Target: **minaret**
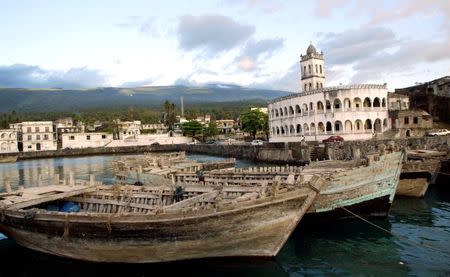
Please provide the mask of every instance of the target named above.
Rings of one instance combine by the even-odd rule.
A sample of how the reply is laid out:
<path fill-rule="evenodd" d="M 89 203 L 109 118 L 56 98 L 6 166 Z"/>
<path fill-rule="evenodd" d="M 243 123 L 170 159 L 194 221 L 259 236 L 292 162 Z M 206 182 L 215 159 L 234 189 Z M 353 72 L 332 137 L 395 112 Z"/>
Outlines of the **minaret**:
<path fill-rule="evenodd" d="M 325 77 L 324 64 L 323 51 L 319 54 L 314 46 L 311 43 L 307 49 L 306 55 L 301 55 L 300 65 L 301 67 L 301 91 L 305 92 L 322 88 L 325 86 Z"/>
<path fill-rule="evenodd" d="M 180 107 L 181 105 L 181 117 L 184 117 L 184 106 L 183 97 L 182 95 L 180 100 L 181 104 Z"/>

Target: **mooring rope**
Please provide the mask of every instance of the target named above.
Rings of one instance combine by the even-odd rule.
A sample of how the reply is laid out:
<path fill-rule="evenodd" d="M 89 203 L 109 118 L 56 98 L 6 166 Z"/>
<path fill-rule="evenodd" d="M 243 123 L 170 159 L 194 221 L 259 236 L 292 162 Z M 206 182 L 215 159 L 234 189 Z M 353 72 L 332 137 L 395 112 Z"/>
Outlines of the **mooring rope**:
<path fill-rule="evenodd" d="M 398 239 L 408 243 L 411 245 L 420 247 L 424 247 L 434 251 L 443 252 L 442 249 L 438 249 L 432 246 L 425 244 L 415 242 L 411 240 L 406 237 L 392 233 L 392 232 L 374 223 L 369 221 L 344 207 L 340 207 L 344 210 L 351 214 L 357 218 L 382 231 L 389 234 L 394 237 L 398 238 Z"/>

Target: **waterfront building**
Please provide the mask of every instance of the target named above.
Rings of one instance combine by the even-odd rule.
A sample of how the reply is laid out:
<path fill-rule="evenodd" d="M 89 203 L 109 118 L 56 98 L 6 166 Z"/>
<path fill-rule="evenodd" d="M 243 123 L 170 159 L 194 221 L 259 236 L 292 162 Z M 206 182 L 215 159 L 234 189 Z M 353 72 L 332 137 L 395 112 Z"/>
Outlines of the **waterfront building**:
<path fill-rule="evenodd" d="M 433 121 L 432 116 L 428 113 L 422 110 L 393 110 L 389 111 L 391 122 L 392 131 L 395 131 L 395 137 L 418 137 L 426 135 L 427 131 L 433 128 Z"/>
<path fill-rule="evenodd" d="M 61 144 L 63 149 L 76 149 L 81 148 L 100 147 L 104 147 L 111 143 L 113 139 L 113 135 L 107 133 L 100 132 L 96 133 L 61 133 Z"/>
<path fill-rule="evenodd" d="M 140 133 L 146 133 L 159 134 L 163 134 L 167 133 L 169 129 L 168 128 L 167 126 L 161 123 L 156 123 L 158 124 L 142 124 L 141 129 L 142 127 L 142 132 Z"/>
<path fill-rule="evenodd" d="M 409 96 L 411 107 L 415 109 L 421 109 L 426 111 L 431 114 L 433 118 L 445 121 L 450 121 L 450 76 L 445 76 L 428 82 L 417 84 L 413 86 L 403 88 L 395 89 L 395 93 L 401 94 Z"/>
<path fill-rule="evenodd" d="M 141 121 L 137 120 L 133 121 L 123 121 L 117 120 L 117 123 L 119 131 L 119 138 L 122 139 L 130 137 L 134 137 L 137 135 L 141 134 Z"/>
<path fill-rule="evenodd" d="M 217 127 L 219 131 L 219 133 L 224 134 L 231 133 L 238 129 L 237 124 L 233 119 L 225 119 L 221 120 L 216 120 Z"/>
<path fill-rule="evenodd" d="M 313 45 L 309 45 L 306 55 L 301 55 L 300 65 L 301 91 L 269 101 L 268 107 L 270 142 L 294 142 L 303 140 L 312 141 L 319 141 L 333 135 L 338 135 L 347 140 L 371 139 L 375 134 L 381 134 L 391 128 L 388 119 L 387 97 L 388 97 L 386 84 L 360 84 L 331 87 L 325 87 L 325 77 L 324 56 L 322 52 L 319 54 Z"/>
<path fill-rule="evenodd" d="M 396 93 L 388 93 L 388 107 L 389 111 L 396 111 L 403 110 L 407 110 L 410 108 L 409 97 L 406 95 L 404 95 Z"/>
<path fill-rule="evenodd" d="M 14 126 L 18 129 L 18 135 L 19 141 L 18 145 L 19 151 L 28 152 L 32 151 L 53 150 L 57 149 L 56 137 L 56 133 L 52 121 L 29 121 L 23 122 Z"/>
<path fill-rule="evenodd" d="M 18 152 L 18 140 L 17 131 L 14 129 L 0 129 L 0 153 L 9 153 Z"/>

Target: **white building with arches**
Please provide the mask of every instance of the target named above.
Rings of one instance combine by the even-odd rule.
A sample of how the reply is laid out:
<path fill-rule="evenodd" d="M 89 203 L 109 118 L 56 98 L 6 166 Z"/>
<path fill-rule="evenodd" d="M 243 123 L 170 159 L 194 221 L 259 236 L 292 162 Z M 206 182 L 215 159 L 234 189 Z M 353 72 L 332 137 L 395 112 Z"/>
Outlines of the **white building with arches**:
<path fill-rule="evenodd" d="M 304 91 L 275 99 L 269 102 L 268 108 L 269 112 L 269 130 L 271 142 L 293 142 L 300 141 L 303 137 L 308 141 L 320 141 L 332 135 L 338 135 L 347 140 L 371 139 L 375 134 L 380 134 L 390 129 L 390 124 L 388 119 L 387 90 L 386 85 L 363 84 L 329 87 L 324 86 L 325 77 L 323 65 L 324 65 L 323 53 L 318 54 L 313 45 L 309 45 L 306 56 L 301 56 L 301 86 Z"/>
<path fill-rule="evenodd" d="M 17 131 L 13 129 L 0 129 L 0 153 L 9 153 L 18 152 L 18 140 Z"/>

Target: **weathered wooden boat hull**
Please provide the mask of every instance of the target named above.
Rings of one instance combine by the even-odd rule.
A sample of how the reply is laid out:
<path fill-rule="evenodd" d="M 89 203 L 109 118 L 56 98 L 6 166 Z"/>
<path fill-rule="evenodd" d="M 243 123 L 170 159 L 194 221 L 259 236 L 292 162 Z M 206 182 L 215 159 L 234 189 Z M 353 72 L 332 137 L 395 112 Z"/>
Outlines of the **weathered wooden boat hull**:
<path fill-rule="evenodd" d="M 227 207 L 225 210 L 203 215 L 187 215 L 183 217 L 172 218 L 168 215 L 156 215 L 156 219 L 147 215 L 133 215 L 116 217 L 107 214 L 103 215 L 89 216 L 78 214 L 60 214 L 37 213 L 31 219 L 24 210 L 5 211 L 2 220 L 1 231 L 24 247 L 51 254 L 75 259 L 102 262 L 150 263 L 188 259 L 214 257 L 254 256 L 269 257 L 277 254 L 308 208 L 316 195 L 316 191 L 310 190 L 293 193 L 289 192 L 284 195 L 253 200 L 252 204 L 242 209 L 234 210 Z"/>
<path fill-rule="evenodd" d="M 299 226 L 308 228 L 309 227 L 313 227 L 317 225 L 321 226 L 325 224 L 329 224 L 333 222 L 342 220 L 355 219 L 354 215 L 347 211 L 348 210 L 357 215 L 367 219 L 382 218 L 387 217 L 392 203 L 390 200 L 390 196 L 386 195 L 381 197 L 362 202 L 347 206 L 343 206 L 329 211 L 317 213 L 313 213 L 309 212 L 304 216 L 299 225 Z"/>
<path fill-rule="evenodd" d="M 329 213 L 336 211 L 333 217 L 334 219 L 352 217 L 348 212 L 342 213 L 342 207 L 348 208 L 357 207 L 361 207 L 360 214 L 356 214 L 374 217 L 386 217 L 394 198 L 398 183 L 401 170 L 403 156 L 403 152 L 395 152 L 384 155 L 381 155 L 377 161 L 371 161 L 368 166 L 362 166 L 335 173 L 333 174 L 330 184 L 321 191 L 318 195 L 308 211 L 308 213 L 317 213 L 317 217 L 322 215 L 326 218 Z M 375 205 L 371 205 L 372 202 L 380 204 Z"/>
<path fill-rule="evenodd" d="M 17 161 L 18 157 L 18 155 L 2 155 L 4 156 L 0 157 L 0 163 L 13 163 Z"/>
<path fill-rule="evenodd" d="M 429 184 L 428 178 L 415 178 L 413 179 L 400 179 L 399 182 L 396 193 L 397 196 L 415 197 L 419 198 L 424 196 L 428 190 Z"/>
<path fill-rule="evenodd" d="M 431 180 L 438 170 L 440 165 L 440 160 L 436 159 L 422 159 L 420 160 L 408 160 L 403 163 L 402 172 L 400 176 L 400 179 L 396 194 L 396 195 L 400 196 L 413 197 L 423 197 L 427 190 Z"/>

